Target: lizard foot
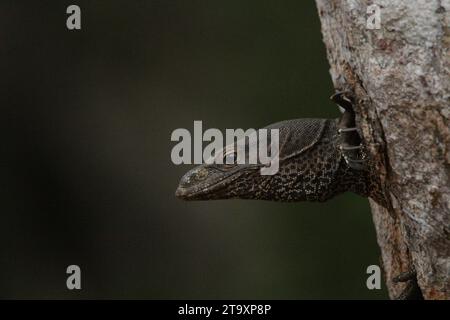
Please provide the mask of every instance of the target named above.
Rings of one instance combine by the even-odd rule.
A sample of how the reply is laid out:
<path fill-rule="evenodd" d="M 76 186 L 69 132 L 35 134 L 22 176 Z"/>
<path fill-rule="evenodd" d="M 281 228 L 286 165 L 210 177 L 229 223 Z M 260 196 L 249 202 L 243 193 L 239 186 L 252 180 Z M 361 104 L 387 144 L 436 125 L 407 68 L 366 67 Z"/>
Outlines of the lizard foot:
<path fill-rule="evenodd" d="M 405 283 L 406 281 L 406 286 L 399 296 L 396 297 L 395 300 L 423 300 L 422 294 L 417 282 L 417 276 L 415 271 L 407 271 L 409 272 L 404 272 L 398 275 L 391 280 L 395 283 Z"/>
<path fill-rule="evenodd" d="M 353 104 L 354 104 L 353 100 L 350 96 L 350 92 L 348 91 L 338 91 L 329 98 L 334 102 L 341 108 L 341 112 L 344 113 L 345 111 L 354 112 L 353 108 Z"/>
<path fill-rule="evenodd" d="M 344 158 L 348 166 L 356 170 L 362 170 L 365 168 L 366 158 L 363 148 L 362 140 L 358 132 L 355 121 L 355 114 L 353 106 L 354 104 L 353 99 L 348 95 L 349 91 L 341 91 L 343 92 L 338 92 L 331 96 L 330 99 L 337 104 L 343 113 L 338 124 L 338 132 L 341 142 L 340 149 Z"/>

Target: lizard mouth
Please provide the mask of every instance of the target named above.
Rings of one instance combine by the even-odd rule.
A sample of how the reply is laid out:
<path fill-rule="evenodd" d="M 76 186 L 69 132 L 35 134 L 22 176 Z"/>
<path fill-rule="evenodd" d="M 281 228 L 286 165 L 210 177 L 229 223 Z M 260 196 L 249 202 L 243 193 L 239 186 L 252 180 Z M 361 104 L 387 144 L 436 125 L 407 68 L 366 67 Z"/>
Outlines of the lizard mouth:
<path fill-rule="evenodd" d="M 180 199 L 188 201 L 191 200 L 205 200 L 220 199 L 224 199 L 227 197 L 220 192 L 221 189 L 225 189 L 228 185 L 239 177 L 239 174 L 233 173 L 206 185 L 194 186 L 188 186 L 186 187 L 181 184 L 178 187 L 175 193 L 175 196 Z"/>

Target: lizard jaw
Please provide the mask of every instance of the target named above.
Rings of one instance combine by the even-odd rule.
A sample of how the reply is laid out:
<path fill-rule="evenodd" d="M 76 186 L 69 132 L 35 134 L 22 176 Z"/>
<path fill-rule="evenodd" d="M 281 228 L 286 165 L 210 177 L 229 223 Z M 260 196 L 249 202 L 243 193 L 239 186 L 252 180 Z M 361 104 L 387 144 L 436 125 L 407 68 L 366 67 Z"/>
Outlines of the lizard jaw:
<path fill-rule="evenodd" d="M 196 200 L 202 200 L 223 199 L 227 198 L 221 194 L 220 189 L 225 189 L 226 187 L 240 176 L 236 171 L 227 175 L 216 181 L 211 181 L 207 183 L 203 183 L 199 186 L 197 185 L 189 186 L 184 186 L 182 181 L 179 185 L 175 193 L 175 196 L 180 199 L 187 201 Z M 190 172 L 188 172 L 188 178 L 194 177 L 197 175 Z M 183 177 L 183 181 L 187 177 Z"/>
<path fill-rule="evenodd" d="M 225 187 L 226 186 L 220 183 L 224 180 L 219 181 L 213 185 L 203 188 L 204 189 L 192 190 L 191 188 L 187 188 L 180 186 L 176 189 L 175 196 L 180 199 L 183 200 L 187 201 L 198 200 L 211 200 L 215 198 L 212 195 L 220 189 Z M 218 200 L 221 197 L 217 197 Z"/>

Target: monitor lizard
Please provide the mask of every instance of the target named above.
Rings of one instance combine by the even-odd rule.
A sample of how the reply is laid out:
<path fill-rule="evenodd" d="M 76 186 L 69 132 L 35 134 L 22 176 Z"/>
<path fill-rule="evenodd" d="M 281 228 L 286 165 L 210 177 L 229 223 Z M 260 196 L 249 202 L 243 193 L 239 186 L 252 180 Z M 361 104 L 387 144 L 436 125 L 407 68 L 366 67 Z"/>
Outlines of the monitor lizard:
<path fill-rule="evenodd" d="M 237 164 L 236 162 L 225 164 L 203 164 L 189 171 L 182 177 L 176 192 L 177 197 L 184 200 L 206 200 L 240 198 L 288 202 L 301 201 L 325 201 L 348 190 L 364 197 L 370 197 L 383 206 L 387 206 L 376 170 L 373 170 L 363 142 L 355 123 L 354 100 L 344 92 L 338 92 L 330 98 L 340 107 L 342 114 L 339 119 L 299 119 L 283 121 L 268 126 L 264 129 L 279 129 L 279 171 L 273 175 L 261 175 L 259 170 L 263 164 Z M 396 278 L 396 282 L 408 282 L 408 286 L 398 298 L 409 299 L 420 297 L 417 282 L 413 271 L 406 276 L 402 275 Z M 222 156 L 228 160 L 236 160 L 236 153 L 226 153 Z"/>

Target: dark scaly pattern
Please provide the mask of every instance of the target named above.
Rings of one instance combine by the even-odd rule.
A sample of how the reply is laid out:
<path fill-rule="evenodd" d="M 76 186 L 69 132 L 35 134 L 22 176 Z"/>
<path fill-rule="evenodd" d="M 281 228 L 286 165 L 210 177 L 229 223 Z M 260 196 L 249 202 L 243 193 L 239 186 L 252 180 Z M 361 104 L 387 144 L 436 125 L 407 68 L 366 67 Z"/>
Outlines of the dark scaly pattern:
<path fill-rule="evenodd" d="M 340 193 L 347 191 L 352 191 L 367 196 L 366 184 L 366 175 L 359 171 L 354 170 L 347 166 L 343 158 L 339 149 L 339 140 L 335 120 L 322 120 L 323 124 L 323 131 L 313 145 L 303 152 L 291 152 L 284 154 L 288 158 L 281 156 L 279 173 L 270 178 L 261 180 L 266 180 L 270 191 L 270 199 L 278 201 L 300 201 L 304 200 L 313 201 L 324 201 Z M 295 146 L 303 137 L 303 130 L 295 130 L 295 140 L 292 136 L 292 130 L 290 135 L 292 140 L 288 146 L 290 150 L 295 150 Z M 296 128 L 304 128 L 303 122 L 309 122 L 309 118 L 308 119 L 294 120 L 297 124 Z M 286 142 L 280 131 L 280 145 Z"/>

